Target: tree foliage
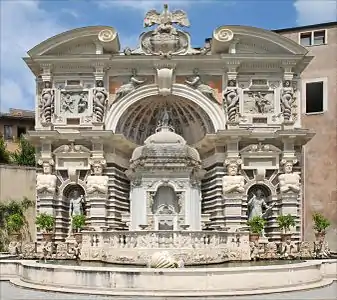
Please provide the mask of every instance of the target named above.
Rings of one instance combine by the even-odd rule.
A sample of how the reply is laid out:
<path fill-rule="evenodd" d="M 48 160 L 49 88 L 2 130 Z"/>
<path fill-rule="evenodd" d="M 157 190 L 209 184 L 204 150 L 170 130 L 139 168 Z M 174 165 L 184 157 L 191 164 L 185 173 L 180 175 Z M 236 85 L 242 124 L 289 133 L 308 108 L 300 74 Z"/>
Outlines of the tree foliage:
<path fill-rule="evenodd" d="M 35 156 L 35 147 L 30 144 L 24 137 L 25 136 L 21 136 L 19 142 L 19 148 L 15 152 L 10 154 L 11 157 L 13 162 L 14 163 L 18 165 L 25 166 L 34 166 L 36 165 Z"/>
<path fill-rule="evenodd" d="M 4 251 L 9 241 L 8 238 L 9 231 L 12 223 L 20 218 L 24 222 L 24 226 L 28 227 L 28 223 L 24 215 L 24 214 L 30 207 L 34 206 L 34 202 L 25 197 L 20 201 L 15 200 L 11 200 L 6 203 L 0 203 L 0 251 Z"/>
<path fill-rule="evenodd" d="M 0 138 L 0 163 L 7 164 L 10 162 L 10 155 L 6 148 L 6 144 L 3 137 L 1 135 Z"/>

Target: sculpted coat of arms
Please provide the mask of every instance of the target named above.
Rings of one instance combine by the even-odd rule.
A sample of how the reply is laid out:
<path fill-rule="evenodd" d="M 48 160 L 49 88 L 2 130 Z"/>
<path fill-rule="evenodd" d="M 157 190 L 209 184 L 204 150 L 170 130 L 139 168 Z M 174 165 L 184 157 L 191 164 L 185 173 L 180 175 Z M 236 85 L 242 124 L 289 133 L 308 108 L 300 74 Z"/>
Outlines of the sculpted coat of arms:
<path fill-rule="evenodd" d="M 185 12 L 181 10 L 170 12 L 166 3 L 163 12 L 159 14 L 156 10 L 152 10 L 147 13 L 144 20 L 144 27 L 146 28 L 158 25 L 154 30 L 144 33 L 141 38 L 141 46 L 144 53 L 148 54 L 165 56 L 169 56 L 173 54 L 179 54 L 188 50 L 189 46 L 189 38 L 186 33 L 175 28 L 173 25 L 177 25 L 181 27 L 188 27 L 190 23 Z"/>

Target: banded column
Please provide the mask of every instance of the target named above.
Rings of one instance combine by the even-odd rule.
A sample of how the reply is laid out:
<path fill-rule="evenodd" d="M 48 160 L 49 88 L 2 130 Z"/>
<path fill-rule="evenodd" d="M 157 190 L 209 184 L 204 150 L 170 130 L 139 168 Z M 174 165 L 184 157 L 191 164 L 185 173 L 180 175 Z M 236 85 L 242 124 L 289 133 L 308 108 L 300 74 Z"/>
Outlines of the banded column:
<path fill-rule="evenodd" d="M 103 148 L 102 144 L 97 145 L 94 143 L 90 164 L 92 168 L 92 175 L 87 177 L 87 205 L 90 207 L 89 212 L 90 210 L 89 222 L 91 227 L 97 230 L 99 230 L 107 226 L 106 220 L 107 216 L 108 188 L 108 183 L 109 179 L 107 175 L 103 175 L 103 169 L 106 165 L 106 161 L 103 155 L 102 149 L 97 150 L 97 148 Z"/>
<path fill-rule="evenodd" d="M 243 197 L 245 189 L 244 187 L 245 183 L 243 176 L 238 174 L 239 168 L 242 162 L 239 157 L 229 157 L 225 161 L 224 165 L 225 165 L 227 170 L 227 174 L 223 178 L 223 205 L 224 223 L 225 227 L 228 227 L 230 231 L 234 231 L 242 227 L 243 221 L 243 213 L 242 209 L 243 205 Z"/>
<path fill-rule="evenodd" d="M 292 228 L 292 233 L 295 233 L 294 237 L 299 238 L 300 228 L 300 197 L 299 197 L 301 189 L 300 180 L 300 175 L 293 171 L 293 165 L 297 164 L 297 159 L 295 155 L 294 145 L 291 139 L 284 139 L 284 148 L 283 157 L 281 163 L 283 166 L 283 172 L 278 176 L 280 192 L 280 201 L 279 214 L 284 215 L 289 214 L 293 216 L 297 219 L 297 223 L 296 228 Z"/>
<path fill-rule="evenodd" d="M 55 232 L 58 232 L 59 223 L 54 211 L 56 190 L 57 178 L 53 173 L 52 166 L 54 165 L 54 161 L 51 155 L 51 143 L 43 143 L 42 148 L 41 155 L 38 161 L 38 165 L 42 165 L 42 172 L 38 173 L 36 177 L 36 185 L 37 199 L 36 208 L 38 214 L 45 213 L 53 216 L 56 218 L 55 227 Z M 37 240 L 39 241 L 43 238 L 39 231 L 37 234 Z"/>

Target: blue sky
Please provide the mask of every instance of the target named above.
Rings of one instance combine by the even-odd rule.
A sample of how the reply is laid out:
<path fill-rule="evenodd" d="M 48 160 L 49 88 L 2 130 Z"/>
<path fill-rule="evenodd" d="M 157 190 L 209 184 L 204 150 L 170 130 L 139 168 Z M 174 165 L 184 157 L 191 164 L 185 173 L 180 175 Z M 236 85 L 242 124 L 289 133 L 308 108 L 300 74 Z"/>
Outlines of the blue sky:
<path fill-rule="evenodd" d="M 211 37 L 213 29 L 222 25 L 246 25 L 270 29 L 284 28 L 332 21 L 336 21 L 337 9 L 336 0 L 234 0 L 184 1 L 160 0 L 154 1 L 98 0 L 1 0 L 1 39 L 0 50 L 1 54 L 0 77 L 1 81 L 0 86 L 0 111 L 5 112 L 11 107 L 27 109 L 34 109 L 35 86 L 34 77 L 21 59 L 28 50 L 45 39 L 64 31 L 78 27 L 93 25 L 108 25 L 117 28 L 123 48 L 127 46 L 133 47 L 137 45 L 138 37 L 142 30 L 143 17 L 148 10 L 154 8 L 161 11 L 163 3 L 168 3 L 170 8 L 186 10 L 192 26 L 188 30 L 192 36 L 192 45 L 201 46 L 206 37 Z"/>

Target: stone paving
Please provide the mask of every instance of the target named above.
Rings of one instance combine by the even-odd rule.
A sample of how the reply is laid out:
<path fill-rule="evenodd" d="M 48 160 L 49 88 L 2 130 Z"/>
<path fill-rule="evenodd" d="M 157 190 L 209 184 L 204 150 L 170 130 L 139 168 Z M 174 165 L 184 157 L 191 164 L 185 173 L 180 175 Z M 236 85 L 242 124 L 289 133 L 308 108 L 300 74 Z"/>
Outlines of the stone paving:
<path fill-rule="evenodd" d="M 68 294 L 62 293 L 44 292 L 28 289 L 24 289 L 14 286 L 8 282 L 2 281 L 0 284 L 0 299 L 3 300 L 52 300 L 56 299 L 63 300 L 104 300 L 110 299 L 123 300 L 144 300 L 148 299 L 165 300 L 175 300 L 182 299 L 186 300 L 190 299 L 192 300 L 203 299 L 212 300 L 210 299 L 235 300 L 257 300 L 272 299 L 293 300 L 297 299 L 310 300 L 337 300 L 337 282 L 335 282 L 329 286 L 322 288 L 311 290 L 278 294 L 270 294 L 249 296 L 231 297 L 218 297 L 192 298 L 186 297 L 182 298 L 172 297 L 164 297 L 152 298 L 139 296 L 135 297 L 96 296 L 90 295 Z"/>

